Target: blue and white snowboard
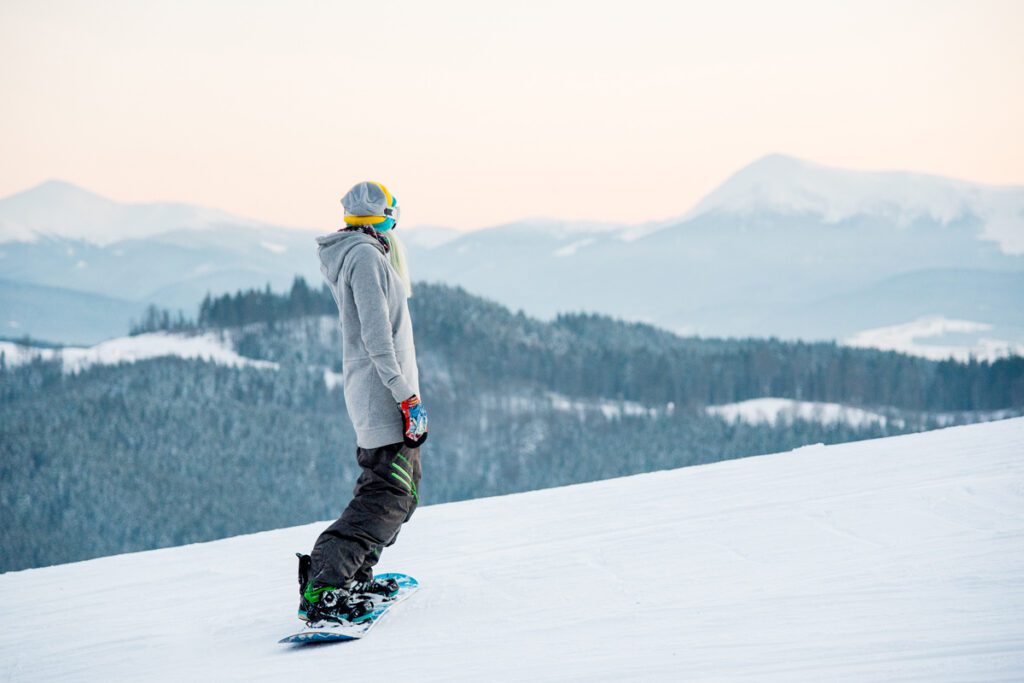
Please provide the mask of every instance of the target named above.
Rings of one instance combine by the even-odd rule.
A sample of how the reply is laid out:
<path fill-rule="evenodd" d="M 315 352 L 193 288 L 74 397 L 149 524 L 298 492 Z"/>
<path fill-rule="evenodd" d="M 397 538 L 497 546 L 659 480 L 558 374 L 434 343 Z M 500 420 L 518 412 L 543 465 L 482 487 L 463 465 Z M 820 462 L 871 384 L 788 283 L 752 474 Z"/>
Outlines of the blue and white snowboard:
<path fill-rule="evenodd" d="M 417 580 L 410 576 L 398 573 L 385 573 L 376 576 L 381 579 L 395 578 L 399 585 L 399 592 L 393 597 L 389 599 L 378 596 L 370 596 L 376 606 L 370 618 L 357 624 L 340 624 L 328 622 L 320 622 L 317 626 L 307 625 L 303 630 L 281 639 L 278 643 L 292 643 L 299 644 L 319 642 L 344 641 L 361 639 L 371 630 L 392 607 L 410 597 L 419 587 Z"/>

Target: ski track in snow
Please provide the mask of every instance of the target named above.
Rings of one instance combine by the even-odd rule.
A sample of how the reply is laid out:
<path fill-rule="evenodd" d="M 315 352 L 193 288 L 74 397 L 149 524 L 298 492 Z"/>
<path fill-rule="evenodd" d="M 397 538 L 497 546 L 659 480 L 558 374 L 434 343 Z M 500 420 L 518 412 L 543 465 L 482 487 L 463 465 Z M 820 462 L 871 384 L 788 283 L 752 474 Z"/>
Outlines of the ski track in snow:
<path fill-rule="evenodd" d="M 294 649 L 275 643 L 296 626 L 295 550 L 308 550 L 324 523 L 0 576 L 0 677 L 9 680 L 297 680 L 536 681 L 540 680 L 793 681 L 1020 681 L 1024 672 L 1024 417 L 906 436 L 832 446 L 810 446 L 786 453 L 421 509 L 383 557 L 380 571 L 406 571 L 421 580 L 421 592 L 392 612 L 365 641 Z M 428 445 L 424 451 L 424 487 L 445 473 L 431 468 Z"/>

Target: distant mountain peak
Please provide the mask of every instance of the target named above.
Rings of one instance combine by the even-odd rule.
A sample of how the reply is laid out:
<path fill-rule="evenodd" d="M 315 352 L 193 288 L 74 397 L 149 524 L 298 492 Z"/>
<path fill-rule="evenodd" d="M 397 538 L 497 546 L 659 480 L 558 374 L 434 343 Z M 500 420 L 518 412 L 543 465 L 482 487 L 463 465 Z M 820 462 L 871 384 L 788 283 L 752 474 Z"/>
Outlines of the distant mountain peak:
<path fill-rule="evenodd" d="M 817 166 L 816 164 L 788 155 L 780 153 L 771 153 L 759 158 L 742 169 L 740 172 L 754 170 L 770 172 L 782 171 L 810 166 Z"/>
<path fill-rule="evenodd" d="M 60 192 L 86 194 L 94 196 L 99 196 L 99 195 L 68 181 L 60 179 L 48 179 L 23 192 L 25 193 L 48 192 Z"/>
<path fill-rule="evenodd" d="M 782 154 L 769 154 L 739 170 L 708 195 L 687 215 L 687 219 L 713 213 L 743 217 L 768 214 L 781 215 L 816 215 L 828 223 L 836 223 L 857 216 L 869 216 L 903 227 L 923 218 L 945 225 L 962 217 L 974 217 L 984 224 L 984 238 L 999 242 L 1005 251 L 1016 254 L 1024 251 L 1024 187 L 996 187 L 931 175 L 898 171 L 858 171 L 829 167 Z"/>
<path fill-rule="evenodd" d="M 78 203 L 85 202 L 109 206 L 115 205 L 116 202 L 75 184 L 59 179 L 50 179 L 0 200 L 0 206 L 6 207 L 15 206 L 23 207 L 47 205 L 57 203 Z"/>
<path fill-rule="evenodd" d="M 694 215 L 713 211 L 741 214 L 765 211 L 785 213 L 817 213 L 832 221 L 841 220 L 857 213 L 886 213 L 893 217 L 892 213 L 929 215 L 945 223 L 955 218 L 982 194 L 1007 190 L 937 176 L 899 171 L 857 171 L 826 166 L 786 155 L 776 153 L 764 156 L 736 172 L 700 202 L 693 211 Z M 1023 192 L 1024 188 L 1009 188 Z"/>
<path fill-rule="evenodd" d="M 42 191 L 45 192 L 60 190 L 65 188 L 82 189 L 72 183 L 60 179 L 52 178 L 41 182 L 23 191 L 15 194 L 33 193 Z"/>
<path fill-rule="evenodd" d="M 262 226 L 266 224 L 198 206 L 172 202 L 124 203 L 113 200 L 64 180 L 52 179 L 0 200 L 0 241 L 32 241 L 41 236 L 75 239 L 102 245 L 125 239 L 143 238 L 161 233 L 180 230 L 205 230 L 217 225 Z"/>

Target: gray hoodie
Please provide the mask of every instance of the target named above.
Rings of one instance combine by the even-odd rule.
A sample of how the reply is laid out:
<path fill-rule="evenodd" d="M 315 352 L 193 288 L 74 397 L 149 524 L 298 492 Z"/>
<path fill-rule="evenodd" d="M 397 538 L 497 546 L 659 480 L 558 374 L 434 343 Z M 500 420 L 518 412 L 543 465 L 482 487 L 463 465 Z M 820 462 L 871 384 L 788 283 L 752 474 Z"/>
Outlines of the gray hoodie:
<path fill-rule="evenodd" d="M 404 283 L 391 266 L 381 245 L 373 238 L 360 232 L 341 231 L 317 238 L 321 270 L 331 289 L 339 309 L 343 344 L 343 387 L 348 412 L 356 431 L 358 446 L 369 449 L 402 442 L 404 430 L 402 416 L 396 404 L 419 392 L 418 377 L 412 328 Z"/>

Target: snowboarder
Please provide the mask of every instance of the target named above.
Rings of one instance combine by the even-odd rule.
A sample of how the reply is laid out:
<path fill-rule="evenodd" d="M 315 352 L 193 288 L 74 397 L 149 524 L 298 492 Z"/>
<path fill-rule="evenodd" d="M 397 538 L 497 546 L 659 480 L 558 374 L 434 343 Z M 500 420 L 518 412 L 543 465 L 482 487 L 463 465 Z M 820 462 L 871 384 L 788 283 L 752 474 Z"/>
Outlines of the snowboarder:
<path fill-rule="evenodd" d="M 419 447 L 427 437 L 427 415 L 419 400 L 418 374 L 408 302 L 411 287 L 404 250 L 394 234 L 400 215 L 398 202 L 383 184 L 361 181 L 341 199 L 345 212 L 345 228 L 317 239 L 321 268 L 338 306 L 342 333 L 343 387 L 347 411 L 356 431 L 358 463 L 362 469 L 351 501 L 338 520 L 320 534 L 310 555 L 299 554 L 300 618 L 310 622 L 358 622 L 371 618 L 374 598 L 387 600 L 400 590 L 394 579 L 376 580 L 372 572 L 383 548 L 393 544 L 402 525 L 409 519 L 418 504 L 421 469 Z"/>

